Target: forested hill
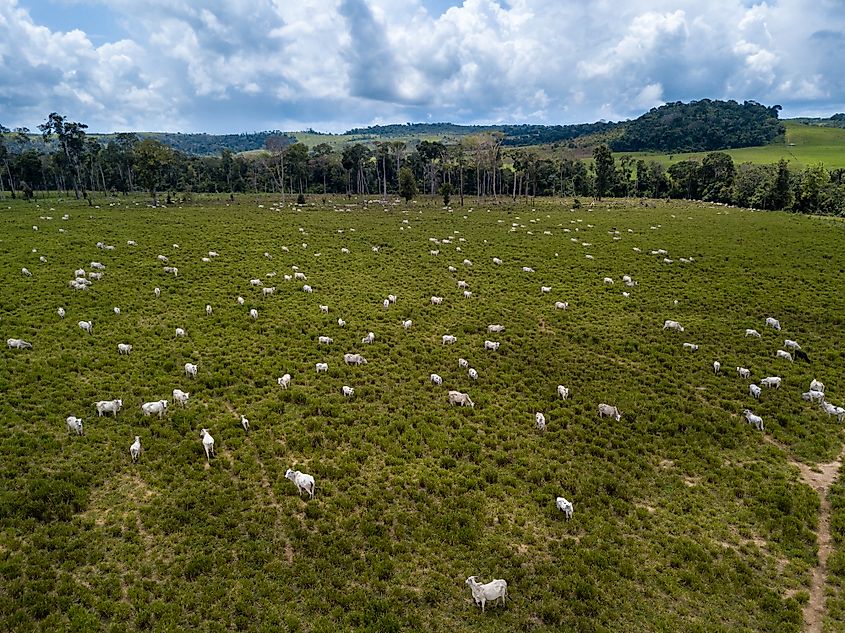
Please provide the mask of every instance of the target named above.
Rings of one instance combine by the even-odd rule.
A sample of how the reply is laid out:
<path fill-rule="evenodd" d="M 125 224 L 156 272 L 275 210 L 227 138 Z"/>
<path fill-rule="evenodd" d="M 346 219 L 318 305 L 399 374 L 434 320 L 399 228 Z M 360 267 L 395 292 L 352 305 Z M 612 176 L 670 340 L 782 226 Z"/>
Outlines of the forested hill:
<path fill-rule="evenodd" d="M 713 101 L 707 99 L 686 104 L 680 102 L 672 103 L 653 109 L 644 115 L 621 126 L 621 134 L 610 142 L 611 150 L 622 151 L 697 152 L 767 145 L 783 137 L 785 128 L 778 118 L 780 106 L 767 107 L 752 101 L 747 101 L 741 104 L 734 101 Z"/>

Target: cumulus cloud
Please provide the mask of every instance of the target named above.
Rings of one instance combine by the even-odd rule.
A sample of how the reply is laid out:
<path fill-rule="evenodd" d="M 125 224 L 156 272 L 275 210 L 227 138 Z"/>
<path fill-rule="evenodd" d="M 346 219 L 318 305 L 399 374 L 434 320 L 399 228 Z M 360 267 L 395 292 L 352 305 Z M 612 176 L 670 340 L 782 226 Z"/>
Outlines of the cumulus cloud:
<path fill-rule="evenodd" d="M 753 99 L 767 104 L 782 103 L 787 115 L 845 110 L 845 72 L 837 62 L 845 51 L 845 18 L 839 0 L 632 0 L 623 4 L 606 0 L 405 0 L 145 0 L 74 0 L 90 8 L 105 7 L 132 29 L 99 45 L 72 23 L 60 29 L 36 23 L 28 9 L 36 0 L 0 0 L 0 124 L 33 126 L 56 110 L 101 131 L 136 129 L 226 131 L 315 128 L 333 130 L 380 121 L 528 122 L 564 123 L 633 117 L 665 101 L 716 98 Z"/>

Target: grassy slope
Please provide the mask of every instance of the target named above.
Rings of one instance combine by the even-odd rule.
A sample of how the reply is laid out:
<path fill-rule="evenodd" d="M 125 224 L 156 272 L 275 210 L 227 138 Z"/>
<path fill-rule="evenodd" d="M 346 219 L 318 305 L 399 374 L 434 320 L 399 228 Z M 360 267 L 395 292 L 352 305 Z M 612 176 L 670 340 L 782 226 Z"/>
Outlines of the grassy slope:
<path fill-rule="evenodd" d="M 810 165 L 822 163 L 829 168 L 845 168 L 845 129 L 829 127 L 814 127 L 786 121 L 786 143 L 732 150 L 726 150 L 737 164 L 747 162 L 765 164 L 777 163 L 782 158 L 787 160 L 792 167 L 802 169 Z M 701 160 L 707 153 L 671 154 L 657 154 L 643 152 L 630 155 L 658 161 L 668 167 L 674 163 L 692 158 Z"/>
<path fill-rule="evenodd" d="M 164 210 L 135 205 L 91 210 L 75 203 L 51 203 L 55 211 L 16 203 L 0 211 L 2 337 L 23 337 L 35 343 L 33 351 L 4 351 L 0 372 L 0 627 L 4 630 L 232 628 L 303 631 L 428 629 L 432 630 L 799 631 L 801 590 L 815 561 L 813 528 L 819 503 L 781 453 L 736 416 L 747 405 L 764 416 L 768 431 L 805 462 L 829 461 L 842 441 L 839 426 L 799 399 L 812 377 L 821 377 L 833 395 L 845 386 L 842 310 L 832 310 L 843 290 L 842 227 L 799 216 L 753 213 L 680 204 L 572 212 L 558 201 L 451 213 L 423 204 L 391 209 L 276 211 L 244 197 L 233 207 L 209 203 Z M 480 615 L 462 581 L 470 574 L 508 579 L 511 595 L 507 608 Z M 175 386 L 191 392 L 191 403 L 160 421 L 141 416 L 140 402 L 167 397 Z M 782 374 L 785 386 L 750 403 L 735 365 L 749 366 L 755 376 Z M 107 264 L 106 277 L 85 294 L 65 287 L 74 269 L 93 260 Z M 317 499 L 301 501 L 283 473 L 294 464 L 317 478 Z M 798 339 L 813 357 L 813 367 L 772 358 L 784 335 Z M 430 257 L 428 237 L 445 237 L 460 230 L 462 252 Z M 122 396 L 126 406 L 116 420 L 92 417 L 94 400 Z M 767 314 L 782 318 L 783 336 L 766 329 L 762 342 L 742 337 L 744 327 L 760 328 Z M 628 273 L 640 282 L 629 301 L 600 280 Z M 263 300 L 247 281 L 273 270 L 279 295 Z M 316 292 L 308 296 L 280 278 L 297 263 Z M 633 247 L 695 257 L 694 265 L 665 265 Z M 219 456 L 206 466 L 197 432 L 210 427 Z M 620 424 L 596 419 L 600 401 L 616 403 L 625 414 Z M 470 392 L 475 410 L 448 407 L 446 388 Z M 560 494 L 575 502 L 575 519 L 566 523 L 553 505 Z M 64 416 L 84 417 L 86 437 L 67 436 Z M 180 270 L 178 279 L 161 274 L 157 253 L 166 253 Z M 362 368 L 345 368 L 341 354 L 355 350 L 371 361 Z M 139 465 L 129 463 L 128 445 L 140 433 L 145 450 Z M 677 318 L 688 328 L 684 334 L 661 332 L 664 318 Z M 466 356 L 481 376 L 474 384 L 456 362 Z M 550 428 L 540 435 L 533 427 L 533 412 L 544 411 Z M 290 391 L 279 390 L 274 379 L 287 371 L 294 377 Z M 199 361 L 199 377 L 188 382 L 181 366 Z M 468 280 L 473 299 L 461 299 L 455 280 Z M 254 432 L 245 437 L 235 413 L 249 416 Z M 571 401 L 555 399 L 558 382 L 573 389 Z M 485 325 L 496 321 L 508 327 L 502 335 L 486 335 Z M 91 318 L 96 334 L 85 336 L 75 322 Z M 503 342 L 498 353 L 482 351 L 484 338 Z M 117 356 L 118 341 L 136 346 L 131 357 Z M 314 375 L 314 362 L 329 361 L 329 375 Z M 343 383 L 357 388 L 350 403 L 339 394 Z M 358 343 L 368 329 L 378 335 L 372 347 Z M 380 301 L 392 291 L 399 302 L 385 311 Z M 447 331 L 459 337 L 452 348 L 439 343 Z M 444 376 L 443 388 L 428 384 L 431 371 Z M 98 239 L 118 246 L 112 253 L 94 248 Z M 334 346 L 317 346 L 319 334 L 334 336 Z M 702 345 L 696 354 L 681 349 L 682 340 Z M 210 264 L 198 261 L 210 249 L 221 255 Z M 433 293 L 447 297 L 440 308 L 427 303 Z M 710 364 L 718 357 L 726 371 L 715 377 Z M 570 301 L 570 311 L 554 311 L 555 300 Z M 590 249 L 571 243 L 572 235 L 595 244 Z M 450 275 L 466 256 L 476 264 Z M 176 326 L 187 328 L 187 340 L 172 337 Z M 623 232 L 618 243 L 606 232 L 614 226 Z M 261 313 L 256 323 L 245 312 L 254 305 Z"/>

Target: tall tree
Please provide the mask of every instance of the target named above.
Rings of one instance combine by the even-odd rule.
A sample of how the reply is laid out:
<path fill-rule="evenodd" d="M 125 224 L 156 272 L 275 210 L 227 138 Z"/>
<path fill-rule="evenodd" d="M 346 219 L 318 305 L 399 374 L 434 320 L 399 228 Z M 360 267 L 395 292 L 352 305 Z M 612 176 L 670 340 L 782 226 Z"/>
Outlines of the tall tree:
<path fill-rule="evenodd" d="M 46 122 L 38 126 L 41 131 L 44 142 L 48 141 L 51 136 L 55 135 L 59 145 L 62 157 L 60 165 L 69 170 L 75 193 L 77 199 L 87 195 L 85 191 L 81 173 L 82 161 L 85 149 L 85 143 L 87 124 L 67 121 L 63 116 L 53 112 L 48 117 Z"/>
<path fill-rule="evenodd" d="M 601 200 L 602 196 L 609 191 L 612 187 L 615 174 L 615 161 L 612 153 L 607 145 L 602 144 L 596 147 L 593 153 L 595 177 L 595 195 L 597 199 Z"/>
<path fill-rule="evenodd" d="M 400 171 L 399 190 L 400 196 L 404 198 L 407 204 L 410 200 L 414 198 L 417 192 L 417 186 L 416 179 L 412 170 L 407 167 L 403 167 Z"/>
<path fill-rule="evenodd" d="M 154 139 L 148 138 L 138 142 L 134 152 L 135 162 L 135 170 L 139 180 L 152 197 L 153 205 L 157 205 L 157 192 L 164 181 L 165 173 L 173 158 L 173 152 L 166 146 Z"/>
<path fill-rule="evenodd" d="M 282 200 L 282 204 L 284 204 L 285 196 L 285 169 L 284 165 L 286 152 L 293 141 L 287 135 L 274 135 L 269 137 L 265 141 L 265 147 L 270 154 L 271 159 L 267 166 L 268 171 L 281 192 Z"/>

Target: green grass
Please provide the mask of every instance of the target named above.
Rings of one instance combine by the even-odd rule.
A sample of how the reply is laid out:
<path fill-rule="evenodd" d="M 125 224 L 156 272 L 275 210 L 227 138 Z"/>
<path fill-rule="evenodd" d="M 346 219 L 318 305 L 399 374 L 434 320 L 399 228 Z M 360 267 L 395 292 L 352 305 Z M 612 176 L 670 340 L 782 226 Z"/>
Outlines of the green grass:
<path fill-rule="evenodd" d="M 230 206 L 209 196 L 189 206 L 154 210 L 131 198 L 93 209 L 71 201 L 0 205 L 2 336 L 30 339 L 33 350 L 2 350 L 0 400 L 0 630 L 46 630 L 487 631 L 799 631 L 802 595 L 816 560 L 814 534 L 819 500 L 787 461 L 827 462 L 840 450 L 841 427 L 799 397 L 814 376 L 823 380 L 833 401 L 845 384 L 843 332 L 843 225 L 800 216 L 679 203 L 644 206 L 613 201 L 575 212 L 565 200 L 538 200 L 535 206 L 482 204 L 449 212 L 431 202 L 369 209 L 337 198 L 335 206 L 278 209 L 270 198 L 242 197 Z M 510 601 L 481 615 L 463 582 L 470 574 L 509 581 Z M 172 406 L 164 420 L 142 417 L 140 403 L 169 397 L 174 386 L 192 393 L 187 409 Z M 784 386 L 751 403 L 736 366 L 751 367 L 753 378 L 781 374 Z M 105 277 L 86 292 L 72 291 L 65 282 L 94 259 L 107 265 Z M 305 502 L 283 474 L 291 466 L 315 475 L 318 496 Z M 798 339 L 814 362 L 790 364 L 773 358 L 784 337 Z M 748 405 L 764 418 L 768 434 L 790 448 L 787 456 L 737 416 Z M 125 401 L 118 418 L 94 418 L 93 401 L 117 397 Z M 313 296 L 281 278 L 294 264 L 307 274 Z M 597 419 L 598 402 L 616 403 L 624 414 L 620 423 Z M 216 438 L 217 458 L 206 464 L 199 436 L 203 426 Z M 475 409 L 449 407 L 447 388 L 469 392 Z M 86 436 L 68 436 L 63 419 L 70 414 L 85 418 Z M 559 494 L 575 502 L 575 517 L 566 522 L 553 504 Z M 279 289 L 265 300 L 248 282 L 258 276 Z M 130 463 L 128 448 L 137 433 L 145 446 L 139 464 Z M 346 368 L 342 354 L 361 351 L 370 364 Z M 640 282 L 626 301 L 621 295 L 623 273 Z M 160 252 L 180 269 L 177 278 L 161 273 Z M 534 411 L 544 411 L 549 429 L 542 435 L 533 427 Z M 681 321 L 685 334 L 660 331 L 667 317 Z M 476 383 L 457 365 L 464 356 L 481 375 Z M 197 380 L 186 380 L 182 368 L 187 361 L 200 363 Z M 668 266 L 647 252 L 666 248 L 677 263 Z M 769 314 L 782 319 L 782 334 L 762 327 Z M 454 238 L 431 257 L 429 237 Z M 474 296 L 463 300 L 455 282 L 466 278 Z M 743 338 L 746 326 L 763 331 L 763 341 Z M 276 377 L 291 372 L 292 388 L 280 390 Z M 555 396 L 560 382 L 574 394 L 565 403 Z M 498 353 L 482 350 L 487 338 L 502 341 Z M 132 356 L 117 356 L 119 342 L 134 344 Z M 503 335 L 486 334 L 490 322 L 507 326 Z M 349 402 L 339 393 L 344 383 L 357 389 Z M 250 418 L 253 432 L 245 436 L 238 415 Z M 442 388 L 427 382 L 432 371 L 444 376 Z M 93 337 L 75 324 L 93 318 Z M 391 292 L 399 297 L 387 311 L 380 303 Z M 454 346 L 440 345 L 445 332 L 458 336 Z M 377 335 L 373 346 L 359 343 L 370 329 Z M 331 369 L 317 377 L 313 365 L 323 360 Z M 685 340 L 702 345 L 695 354 L 681 348 Z M 211 249 L 221 253 L 213 262 L 199 261 Z M 335 338 L 331 347 L 316 344 L 322 334 Z M 568 312 L 552 309 L 557 300 L 570 302 Z M 100 240 L 117 247 L 111 252 L 94 248 Z M 445 296 L 444 306 L 430 306 L 434 294 Z"/>
<path fill-rule="evenodd" d="M 783 159 L 787 160 L 792 168 L 802 169 L 822 162 L 828 169 L 845 168 L 845 129 L 829 127 L 812 126 L 785 121 L 786 131 L 786 142 L 763 146 L 723 151 L 731 155 L 736 163 L 774 164 Z M 677 162 L 692 159 L 700 160 L 706 156 L 706 152 L 694 153 L 660 154 L 646 152 L 630 153 L 633 157 L 657 161 L 667 167 Z"/>

